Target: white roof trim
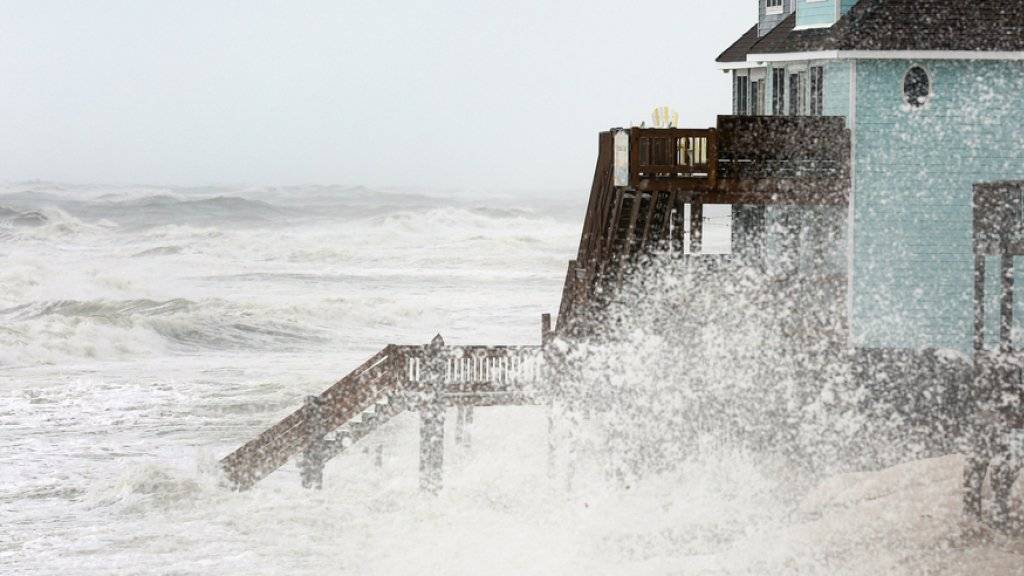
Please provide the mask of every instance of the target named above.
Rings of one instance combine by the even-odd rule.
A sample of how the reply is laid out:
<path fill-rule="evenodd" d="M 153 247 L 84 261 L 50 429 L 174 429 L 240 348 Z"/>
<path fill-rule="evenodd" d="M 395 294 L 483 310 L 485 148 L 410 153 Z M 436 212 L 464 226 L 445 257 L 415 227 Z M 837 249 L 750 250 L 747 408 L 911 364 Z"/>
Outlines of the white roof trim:
<path fill-rule="evenodd" d="M 812 29 L 831 28 L 834 23 L 822 23 L 818 24 L 813 24 L 799 25 L 794 27 L 793 30 L 796 31 L 807 30 Z"/>
<path fill-rule="evenodd" d="M 890 51 L 858 50 L 838 51 L 827 51 L 764 54 L 748 54 L 747 61 L 760 63 L 767 62 L 780 62 L 806 60 L 848 59 L 925 60 L 1024 60 L 1024 51 L 970 51 L 966 50 L 946 51 L 941 50 L 919 51 Z"/>
<path fill-rule="evenodd" d="M 719 63 L 718 68 L 724 71 L 735 70 L 739 70 L 762 67 L 765 65 L 764 62 L 757 62 L 749 61 L 747 62 L 733 62 Z"/>

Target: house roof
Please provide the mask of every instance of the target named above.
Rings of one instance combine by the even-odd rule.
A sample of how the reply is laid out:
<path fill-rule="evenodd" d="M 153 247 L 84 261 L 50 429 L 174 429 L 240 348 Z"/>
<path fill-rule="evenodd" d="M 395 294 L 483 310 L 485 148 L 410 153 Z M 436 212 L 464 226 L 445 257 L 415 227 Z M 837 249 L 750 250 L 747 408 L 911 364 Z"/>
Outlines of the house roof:
<path fill-rule="evenodd" d="M 745 33 L 735 42 L 720 55 L 717 59 L 718 62 L 745 62 L 747 54 L 750 53 L 750 49 L 759 41 L 758 30 L 758 25 L 756 24 Z"/>
<path fill-rule="evenodd" d="M 718 62 L 742 62 L 748 54 L 766 54 L 825 51 L 952 51 L 1011 52 L 1024 51 L 1024 0 L 974 0 L 970 2 L 950 2 L 946 0 L 861 0 L 831 28 L 796 30 L 796 15 L 789 16 L 766 35 L 746 47 L 743 58 L 739 60 L 739 41 L 719 57 Z"/>

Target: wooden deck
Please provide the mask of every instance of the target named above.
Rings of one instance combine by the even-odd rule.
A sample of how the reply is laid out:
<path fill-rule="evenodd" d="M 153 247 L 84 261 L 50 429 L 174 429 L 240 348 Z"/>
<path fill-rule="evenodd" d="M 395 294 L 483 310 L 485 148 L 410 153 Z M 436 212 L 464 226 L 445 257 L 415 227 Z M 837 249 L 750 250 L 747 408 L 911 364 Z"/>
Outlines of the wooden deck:
<path fill-rule="evenodd" d="M 704 205 L 794 205 L 845 206 L 849 203 L 851 139 L 842 117 L 816 117 L 720 116 L 715 129 L 635 128 L 608 131 L 600 134 L 598 159 L 577 257 L 569 263 L 560 306 L 558 328 L 563 333 L 580 307 L 590 303 L 599 283 L 622 280 L 623 272 L 644 253 L 671 251 L 682 255 L 687 244 L 692 255 L 702 253 Z"/>

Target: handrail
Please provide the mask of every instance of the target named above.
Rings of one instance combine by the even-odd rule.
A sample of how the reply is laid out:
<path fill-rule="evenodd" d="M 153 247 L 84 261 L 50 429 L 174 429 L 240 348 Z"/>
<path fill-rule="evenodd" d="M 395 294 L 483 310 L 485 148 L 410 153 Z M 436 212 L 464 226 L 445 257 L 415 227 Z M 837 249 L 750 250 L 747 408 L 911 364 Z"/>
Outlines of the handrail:
<path fill-rule="evenodd" d="M 428 384 L 421 376 L 428 358 L 438 354 L 444 364 L 441 381 L 450 393 L 447 403 L 482 405 L 530 403 L 540 376 L 541 347 L 537 346 L 444 346 L 432 349 L 425 346 L 403 346 L 389 345 L 318 396 L 221 460 L 221 466 L 233 487 L 242 491 L 250 488 L 294 457 L 323 441 L 323 437 L 343 426 L 384 399 L 400 397 L 389 409 L 397 412 L 406 409 L 409 403 L 401 397 Z M 370 432 L 362 429 L 348 437 L 354 442 Z M 328 458 L 342 449 L 342 444 L 336 442 L 329 450 Z M 383 414 L 389 419 L 393 414 Z M 315 427 L 316 434 L 309 433 Z"/>

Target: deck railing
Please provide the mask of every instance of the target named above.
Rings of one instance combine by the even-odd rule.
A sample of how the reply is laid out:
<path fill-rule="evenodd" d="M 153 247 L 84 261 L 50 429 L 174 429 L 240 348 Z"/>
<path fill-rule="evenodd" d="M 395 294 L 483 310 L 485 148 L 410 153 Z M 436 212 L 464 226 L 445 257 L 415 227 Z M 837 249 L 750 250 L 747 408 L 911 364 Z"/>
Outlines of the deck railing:
<path fill-rule="evenodd" d="M 725 180 L 758 179 L 792 180 L 797 179 L 848 179 L 851 139 L 843 118 L 837 117 L 722 116 L 718 121 L 719 145 L 717 163 L 719 178 Z"/>
<path fill-rule="evenodd" d="M 789 186 L 795 180 L 840 180 L 849 177 L 850 136 L 841 117 L 735 116 L 720 116 L 716 128 L 705 129 L 657 128 L 629 128 L 629 187 L 644 191 L 726 191 L 749 186 L 749 181 L 782 182 L 782 187 Z"/>
<path fill-rule="evenodd" d="M 838 117 L 811 117 L 719 116 L 715 129 L 649 128 L 614 129 L 600 134 L 596 169 L 577 257 L 569 266 L 563 290 L 558 327 L 563 333 L 574 324 L 573 319 L 609 286 L 620 284 L 626 273 L 642 254 L 658 252 L 700 254 L 703 240 L 703 207 L 709 204 L 751 206 L 778 204 L 817 206 L 845 206 L 849 203 L 851 142 L 845 119 Z"/>
<path fill-rule="evenodd" d="M 652 129 L 632 128 L 630 132 L 630 164 L 633 168 L 630 180 L 637 181 L 643 178 L 683 178 L 700 177 L 707 178 L 713 176 L 716 144 L 716 130 L 682 129 L 675 128 L 661 129 Z"/>

